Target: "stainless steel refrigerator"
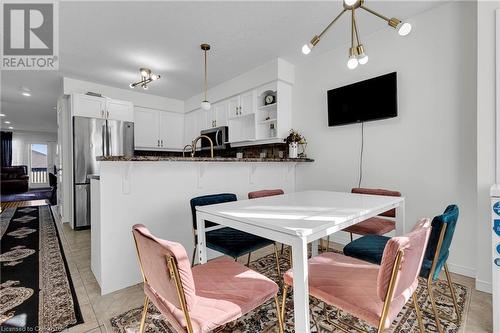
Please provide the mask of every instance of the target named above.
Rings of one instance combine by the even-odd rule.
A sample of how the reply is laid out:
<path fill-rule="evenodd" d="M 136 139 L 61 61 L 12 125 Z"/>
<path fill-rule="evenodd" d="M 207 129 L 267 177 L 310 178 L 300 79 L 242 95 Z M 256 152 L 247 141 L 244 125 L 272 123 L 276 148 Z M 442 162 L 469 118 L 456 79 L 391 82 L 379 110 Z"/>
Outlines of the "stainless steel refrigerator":
<path fill-rule="evenodd" d="M 90 118 L 82 117 L 73 117 L 73 156 L 74 198 L 74 212 L 73 216 L 75 229 L 90 228 L 90 181 L 89 177 L 93 175 L 99 175 L 99 163 L 96 159 L 97 156 L 129 156 L 133 155 L 134 149 L 134 126 L 133 122 Z"/>

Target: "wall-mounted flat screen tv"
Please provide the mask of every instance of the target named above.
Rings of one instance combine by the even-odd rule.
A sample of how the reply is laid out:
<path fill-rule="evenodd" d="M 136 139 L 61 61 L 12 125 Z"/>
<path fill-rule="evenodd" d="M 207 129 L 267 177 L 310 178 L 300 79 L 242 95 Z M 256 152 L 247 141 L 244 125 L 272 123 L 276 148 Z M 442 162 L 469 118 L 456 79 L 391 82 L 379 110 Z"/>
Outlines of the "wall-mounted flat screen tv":
<path fill-rule="evenodd" d="M 387 74 L 327 91 L 328 115 L 328 122 L 329 126 L 335 126 L 396 117 L 398 109 L 397 86 L 397 72 Z"/>

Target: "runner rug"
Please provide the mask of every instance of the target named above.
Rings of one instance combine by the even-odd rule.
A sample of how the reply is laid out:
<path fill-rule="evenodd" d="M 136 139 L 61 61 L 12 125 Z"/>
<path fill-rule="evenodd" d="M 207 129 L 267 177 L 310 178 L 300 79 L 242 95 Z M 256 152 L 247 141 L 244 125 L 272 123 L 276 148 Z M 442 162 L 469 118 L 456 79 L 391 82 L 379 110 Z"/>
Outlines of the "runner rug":
<path fill-rule="evenodd" d="M 81 314 L 69 272 L 56 225 L 49 206 L 39 206 L 37 207 L 8 208 L 0 216 L 0 236 L 1 241 L 0 264 L 1 273 L 0 280 L 0 332 L 56 332 L 83 322 Z"/>
<path fill-rule="evenodd" d="M 310 298 L 310 306 L 312 314 L 311 327 L 311 332 L 359 332 L 348 326 L 354 326 L 365 332 L 376 332 L 376 328 L 371 327 L 360 320 L 342 311 L 337 311 L 331 307 L 327 307 L 328 319 L 323 310 L 324 303 L 314 298 Z M 263 332 L 268 333 L 277 332 L 277 319 L 274 301 L 270 301 L 239 319 L 226 325 L 217 332 L 254 333 Z M 448 316 L 450 320 L 441 319 L 444 332 L 449 333 L 457 333 L 461 324 L 456 323 L 456 316 L 451 298 L 442 294 L 449 294 L 445 281 L 438 281 L 434 288 L 441 293 L 436 293 L 438 311 Z M 138 307 L 110 319 L 113 330 L 120 333 L 138 332 L 143 307 Z M 401 333 L 419 332 L 417 318 L 414 310 L 409 302 L 402 310 L 392 324 L 390 332 Z M 163 315 L 150 302 L 145 329 L 145 333 L 175 332 L 164 319 Z M 274 253 L 252 262 L 249 267 L 271 278 L 281 286 L 280 278 L 276 274 Z M 454 283 L 455 291 L 462 320 L 470 302 L 470 291 L 468 287 Z M 425 280 L 421 279 L 416 292 L 421 309 L 430 309 L 430 302 L 425 285 Z M 293 333 L 293 296 L 289 294 L 286 304 L 286 333 Z M 425 332 L 437 332 L 434 316 L 424 311 L 423 316 Z M 282 273 L 289 268 L 288 259 L 289 255 L 286 251 L 280 259 Z M 331 324 L 332 321 L 344 327 L 345 331 L 340 330 Z"/>

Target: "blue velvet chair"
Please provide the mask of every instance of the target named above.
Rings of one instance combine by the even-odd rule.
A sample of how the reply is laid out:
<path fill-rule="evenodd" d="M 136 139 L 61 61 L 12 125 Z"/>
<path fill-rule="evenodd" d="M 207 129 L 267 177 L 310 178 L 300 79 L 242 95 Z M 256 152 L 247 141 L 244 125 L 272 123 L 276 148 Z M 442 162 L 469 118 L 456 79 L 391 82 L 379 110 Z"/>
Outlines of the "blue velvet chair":
<path fill-rule="evenodd" d="M 455 309 L 458 323 L 462 322 L 450 274 L 446 262 L 449 255 L 449 251 L 459 214 L 459 209 L 457 205 L 449 205 L 446 209 L 443 214 L 435 217 L 432 222 L 432 229 L 422 266 L 419 275 L 427 280 L 427 285 L 432 307 L 436 320 L 436 325 L 439 332 L 442 332 L 439 316 L 436 306 L 432 288 L 434 281 L 438 280 L 440 273 L 444 269 L 447 281 Z M 385 236 L 375 235 L 367 235 L 353 241 L 344 247 L 343 251 L 345 255 L 353 257 L 373 263 L 380 264 L 385 246 L 390 238 Z"/>
<path fill-rule="evenodd" d="M 275 242 L 271 240 L 258 236 L 228 227 L 214 228 L 219 225 L 206 220 L 205 227 L 210 229 L 206 231 L 206 246 L 211 249 L 220 252 L 233 258 L 236 260 L 241 256 L 248 254 L 248 258 L 247 267 L 250 262 L 252 252 L 270 245 L 274 246 L 278 276 L 281 276 L 279 264 L 279 259 Z M 197 243 L 197 230 L 196 207 L 199 206 L 209 205 L 227 202 L 236 201 L 237 199 L 236 194 L 226 193 L 216 194 L 196 197 L 190 200 L 193 221 L 194 241 L 194 249 L 192 261 L 192 265 L 194 265 Z"/>

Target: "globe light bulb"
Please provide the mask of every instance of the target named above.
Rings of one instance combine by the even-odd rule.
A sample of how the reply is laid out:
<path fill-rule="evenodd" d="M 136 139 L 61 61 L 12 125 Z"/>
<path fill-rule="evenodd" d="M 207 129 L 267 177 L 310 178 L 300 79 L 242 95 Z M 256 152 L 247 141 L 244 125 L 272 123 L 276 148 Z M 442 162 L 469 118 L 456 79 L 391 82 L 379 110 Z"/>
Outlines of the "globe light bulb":
<path fill-rule="evenodd" d="M 152 73 L 151 78 L 153 81 L 155 80 L 158 80 L 160 77 L 160 75 L 154 74 L 153 75 Z"/>
<path fill-rule="evenodd" d="M 352 70 L 356 68 L 358 65 L 358 61 L 355 56 L 350 56 L 348 61 L 347 63 L 347 67 Z"/>
<path fill-rule="evenodd" d="M 302 48 L 302 52 L 304 55 L 308 55 L 311 51 L 313 47 L 314 46 L 310 43 L 306 44 L 305 43 L 303 47 Z"/>
<path fill-rule="evenodd" d="M 201 104 L 201 108 L 206 111 L 210 110 L 211 106 L 210 102 L 208 101 L 202 101 Z"/>
<path fill-rule="evenodd" d="M 404 23 L 402 22 L 398 25 L 397 30 L 399 35 L 402 36 L 407 36 L 411 31 L 412 27 L 410 23 L 404 22 Z"/>
<path fill-rule="evenodd" d="M 364 53 L 363 53 L 358 56 L 358 60 L 359 64 L 363 65 L 367 63 L 369 59 L 367 55 Z"/>
<path fill-rule="evenodd" d="M 344 4 L 347 6 L 352 6 L 358 1 L 356 0 L 344 0 Z"/>
<path fill-rule="evenodd" d="M 148 71 L 145 69 L 141 69 L 140 72 L 141 76 L 146 77 L 148 75 Z"/>

